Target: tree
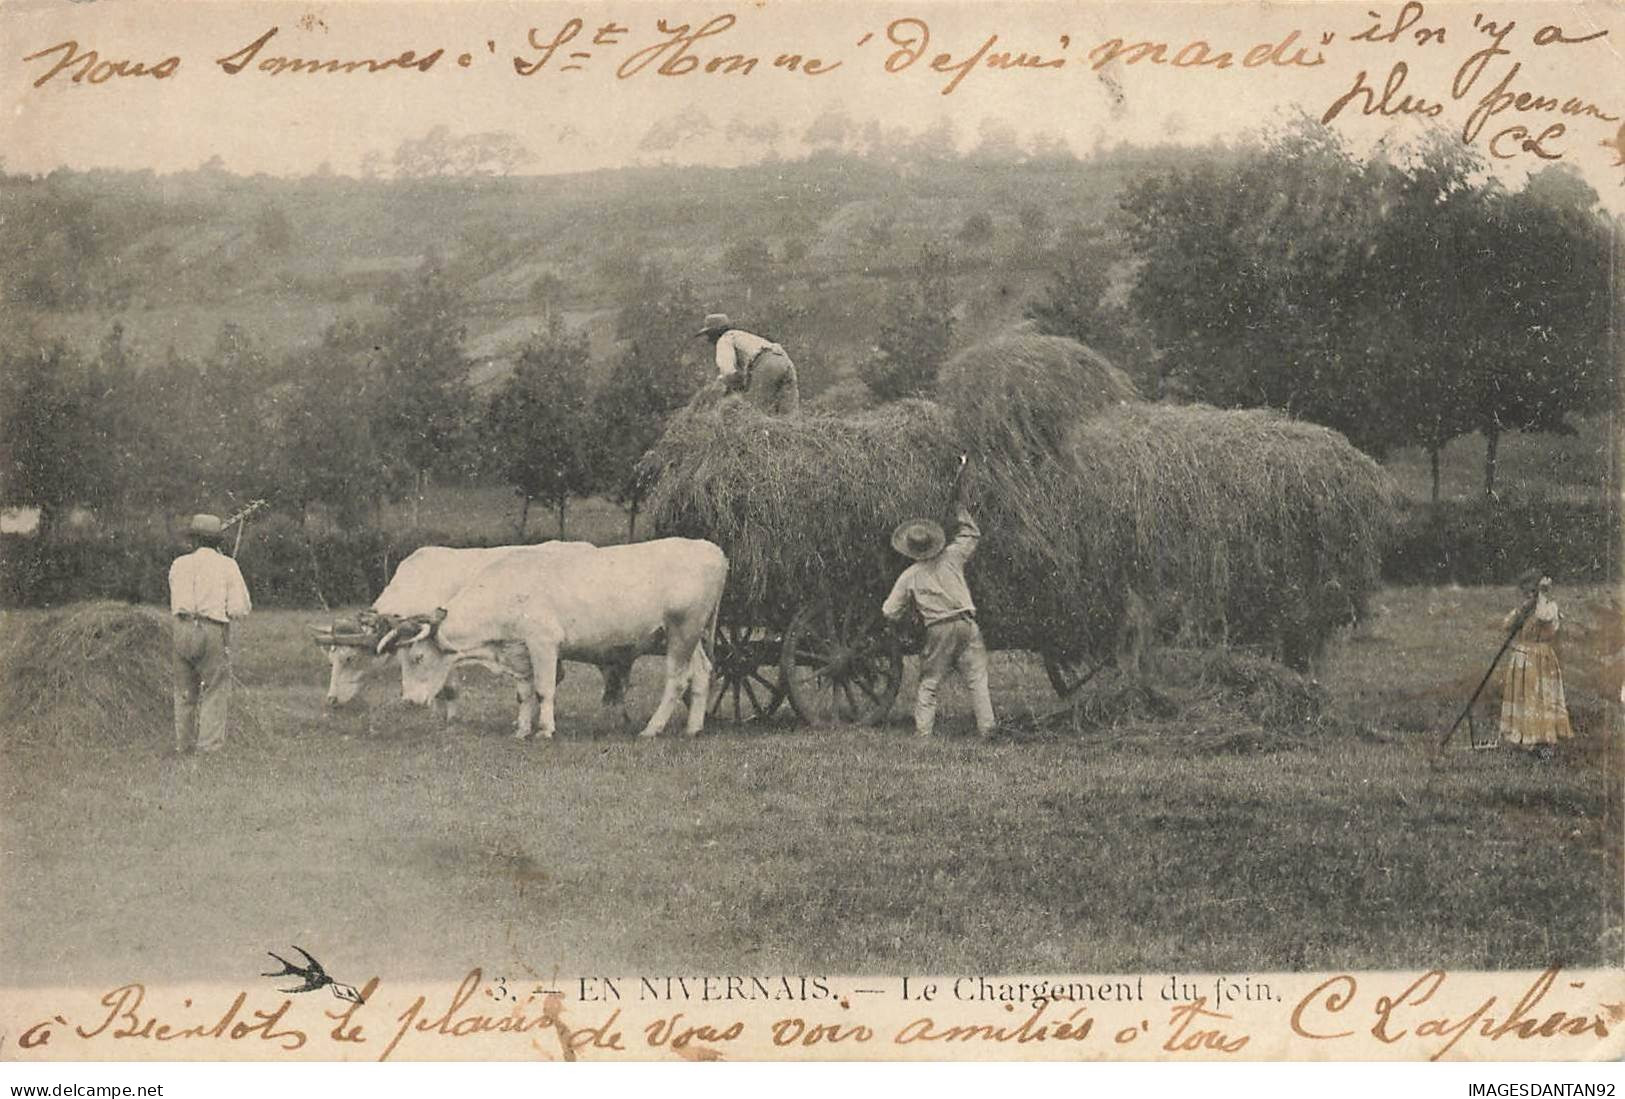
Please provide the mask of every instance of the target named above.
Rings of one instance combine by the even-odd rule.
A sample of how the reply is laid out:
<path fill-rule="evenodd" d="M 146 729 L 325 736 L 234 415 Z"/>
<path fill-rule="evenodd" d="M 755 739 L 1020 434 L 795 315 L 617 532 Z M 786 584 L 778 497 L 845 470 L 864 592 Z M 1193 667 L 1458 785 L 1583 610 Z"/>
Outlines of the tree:
<path fill-rule="evenodd" d="M 273 203 L 267 203 L 256 218 L 254 225 L 256 247 L 274 255 L 282 253 L 291 247 L 294 241 L 294 231 L 291 221 L 283 208 Z M 332 169 L 328 166 L 329 175 Z"/>
<path fill-rule="evenodd" d="M 802 142 L 815 150 L 839 151 L 844 149 L 859 137 L 858 127 L 844 107 L 838 106 L 828 107 L 815 118 L 802 135 Z"/>
<path fill-rule="evenodd" d="M 145 494 L 151 440 L 145 431 L 140 406 L 140 371 L 135 350 L 126 339 L 123 323 L 115 320 L 101 341 L 98 356 L 89 366 L 89 388 L 98 397 L 99 415 L 93 429 L 94 447 L 110 456 L 108 473 L 114 481 L 110 501 L 126 511 Z"/>
<path fill-rule="evenodd" d="M 1165 381 L 1201 400 L 1224 407 L 1272 406 L 1341 430 L 1357 445 L 1377 454 L 1400 440 L 1391 409 L 1374 410 L 1372 377 L 1381 367 L 1369 344 L 1368 320 L 1378 315 L 1377 294 L 1397 281 L 1376 269 L 1369 246 L 1381 208 L 1372 178 L 1329 130 L 1302 123 L 1266 144 L 1255 144 L 1241 156 L 1147 178 L 1131 188 L 1123 203 L 1140 266 L 1129 302 L 1166 358 Z"/>
<path fill-rule="evenodd" d="M 723 262 L 726 270 L 743 278 L 748 282 L 753 282 L 764 276 L 772 267 L 772 256 L 765 241 L 759 237 L 750 237 L 730 243 L 724 251 Z"/>
<path fill-rule="evenodd" d="M 1447 444 L 1473 429 L 1471 410 L 1476 373 L 1489 329 L 1495 324 L 1477 283 L 1488 272 L 1483 253 L 1496 254 L 1490 223 L 1494 197 L 1472 181 L 1483 166 L 1470 149 L 1448 136 L 1433 135 L 1414 148 L 1400 150 L 1395 161 L 1379 158 L 1370 164 L 1365 175 L 1382 215 L 1373 226 L 1369 243 L 1372 271 L 1389 284 L 1371 294 L 1362 313 L 1353 318 L 1353 330 L 1367 351 L 1368 415 L 1385 417 L 1397 442 L 1419 446 L 1429 455 L 1433 502 L 1438 502 L 1440 458 Z"/>
<path fill-rule="evenodd" d="M 538 500 L 556 510 L 559 537 L 564 538 L 568 499 L 592 489 L 594 428 L 589 411 L 587 379 L 588 347 L 585 335 L 568 333 L 557 313 L 549 318 L 547 330 L 537 333 L 521 355 L 514 373 L 491 399 L 486 416 L 488 448 L 498 472 L 523 501 L 515 535 L 524 540 L 531 502 Z"/>
<path fill-rule="evenodd" d="M 1111 284 L 1109 273 L 1112 257 L 1097 237 L 1075 228 L 1058 249 L 1049 280 L 1038 299 L 1027 307 L 1025 315 L 1036 322 L 1045 334 L 1061 335 L 1098 347 L 1107 342 L 1107 329 L 1113 318 L 1104 303 Z"/>
<path fill-rule="evenodd" d="M 694 143 L 711 137 L 717 129 L 716 125 L 705 113 L 688 110 L 679 110 L 654 122 L 639 141 L 639 150 L 663 153 L 690 146 Z"/>
<path fill-rule="evenodd" d="M 962 225 L 958 235 L 959 239 L 966 244 L 975 246 L 987 243 L 994 237 L 994 226 L 990 215 L 984 211 L 978 211 L 968 216 Z"/>
<path fill-rule="evenodd" d="M 102 407 L 85 366 L 59 341 L 36 350 L 6 349 L 0 375 L 0 499 L 12 506 L 33 506 L 40 509 L 39 529 L 43 537 L 53 533 L 63 515 L 75 505 L 98 505 L 111 496 L 111 460 L 106 448 L 95 444 Z"/>
<path fill-rule="evenodd" d="M 1027 201 L 1020 204 L 1017 210 L 1018 222 L 1027 247 L 1031 249 L 1041 245 L 1050 232 L 1050 215 L 1044 207 L 1035 202 Z"/>
<path fill-rule="evenodd" d="M 563 308 L 565 295 L 568 288 L 565 279 L 553 270 L 545 270 L 533 281 L 530 291 L 531 300 L 545 313 L 557 312 Z"/>
<path fill-rule="evenodd" d="M 483 132 L 455 136 L 447 126 L 439 124 L 421 138 L 402 140 L 394 152 L 393 163 L 396 176 L 403 179 L 443 176 L 475 176 L 508 175 L 534 160 L 534 154 L 512 135 L 504 132 Z M 364 165 L 376 165 L 370 153 L 363 160 Z"/>
<path fill-rule="evenodd" d="M 671 413 L 685 404 L 713 370 L 709 344 L 692 336 L 705 311 L 691 283 L 683 279 L 673 284 L 657 267 L 645 266 L 640 272 L 634 296 L 620 311 L 616 332 L 623 342 L 612 367 L 591 401 L 598 445 L 593 450 L 594 484 L 628 511 L 628 540 L 635 539 L 638 514 L 648 487 L 637 474 L 640 458 L 660 436 Z"/>
<path fill-rule="evenodd" d="M 808 257 L 811 248 L 805 237 L 797 235 L 786 238 L 783 247 L 783 257 L 786 264 L 798 265 Z"/>
<path fill-rule="evenodd" d="M 371 403 L 373 432 L 388 463 L 395 466 L 411 484 L 412 524 L 417 526 L 421 501 L 431 472 L 448 468 L 465 441 L 473 402 L 467 383 L 468 364 L 463 354 L 465 300 L 441 259 L 427 256 L 414 276 L 397 285 L 389 296 L 389 314 L 371 331 L 374 359 L 369 371 L 377 384 L 376 397 Z"/>
<path fill-rule="evenodd" d="M 390 492 L 390 463 L 374 431 L 375 419 L 371 405 L 376 386 L 370 339 L 364 329 L 353 321 L 332 324 L 317 348 L 292 360 L 286 370 L 291 383 L 278 406 L 283 410 L 275 431 L 281 448 L 282 498 L 298 512 L 302 523 L 313 503 L 326 508 L 340 528 L 354 529 L 363 525 L 376 503 Z"/>
<path fill-rule="evenodd" d="M 951 255 L 940 245 L 929 243 L 923 245 L 905 282 L 893 292 L 873 356 L 859 364 L 858 373 L 865 384 L 883 401 L 930 394 L 935 387 L 937 374 L 952 345 L 954 324 L 952 284 L 947 273 Z"/>
<path fill-rule="evenodd" d="M 990 116 L 984 118 L 979 126 L 977 143 L 971 151 L 970 156 L 973 160 L 1017 163 L 1026 158 L 1016 128 L 1005 120 Z"/>
<path fill-rule="evenodd" d="M 925 130 L 909 139 L 899 150 L 900 158 L 920 165 L 931 166 L 958 158 L 958 137 L 953 119 L 947 116 L 940 117 Z"/>
<path fill-rule="evenodd" d="M 744 322 L 745 328 L 783 346 L 796 364 L 799 390 L 804 397 L 818 392 L 826 383 L 824 342 L 826 334 L 814 323 L 806 294 L 780 288 L 764 298 L 759 298 L 753 305 L 750 316 Z"/>
<path fill-rule="evenodd" d="M 1610 235 L 1592 192 L 1562 170 L 1539 173 L 1518 193 L 1509 193 L 1487 170 L 1478 154 L 1452 134 L 1439 133 L 1360 162 L 1325 127 L 1301 123 L 1264 144 L 1254 142 L 1231 158 L 1145 180 L 1125 201 L 1142 267 L 1130 300 L 1166 353 L 1172 375 L 1198 398 L 1229 407 L 1270 406 L 1334 427 L 1378 457 L 1395 445 L 1418 445 L 1428 453 L 1437 501 L 1441 452 L 1452 440 L 1476 430 L 1486 438 L 1485 489 L 1493 493 L 1499 436 L 1507 430 L 1564 431 L 1568 414 L 1606 394 Z"/>
<path fill-rule="evenodd" d="M 1491 231 L 1498 245 L 1494 271 L 1486 271 L 1477 288 L 1494 323 L 1475 356 L 1475 390 L 1469 414 L 1486 441 L 1485 494 L 1495 494 L 1497 452 L 1501 433 L 1508 430 L 1570 433 L 1569 413 L 1606 406 L 1614 377 L 1608 350 L 1611 299 L 1613 232 L 1598 208 L 1598 195 L 1571 170 L 1554 166 L 1530 177 L 1523 189 L 1497 202 Z M 1506 269 L 1517 272 L 1517 279 L 1505 278 Z"/>
<path fill-rule="evenodd" d="M 1025 316 L 1036 324 L 1041 333 L 1071 338 L 1100 351 L 1129 371 L 1147 392 L 1155 391 L 1158 380 L 1152 375 L 1154 352 L 1148 336 L 1136 315 L 1114 296 L 1111 269 L 1120 259 L 1109 240 L 1075 226 L 1066 235 L 1054 254 L 1049 279 L 1036 299 L 1025 308 Z"/>
<path fill-rule="evenodd" d="M 637 522 L 643 500 L 649 487 L 639 472 L 640 459 L 662 434 L 671 409 L 665 407 L 656 375 L 660 364 L 637 356 L 621 356 L 592 398 L 592 413 L 597 444 L 592 454 L 595 486 L 625 509 L 628 517 L 627 541 L 636 541 Z"/>
<path fill-rule="evenodd" d="M 657 265 L 643 264 L 637 272 L 629 299 L 623 304 L 617 316 L 616 335 L 621 342 L 620 358 L 635 358 L 648 364 L 647 382 L 658 394 L 657 406 L 668 410 L 681 406 L 714 370 L 714 358 L 711 346 L 694 335 L 708 310 L 689 279 L 674 279 Z"/>

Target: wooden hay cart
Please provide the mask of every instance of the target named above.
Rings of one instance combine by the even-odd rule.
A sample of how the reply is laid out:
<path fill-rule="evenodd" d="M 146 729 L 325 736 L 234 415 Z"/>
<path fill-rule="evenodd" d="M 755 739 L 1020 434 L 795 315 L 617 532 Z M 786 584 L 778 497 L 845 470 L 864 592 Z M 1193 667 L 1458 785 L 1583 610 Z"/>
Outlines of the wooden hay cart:
<path fill-rule="evenodd" d="M 905 655 L 919 652 L 919 631 L 895 631 L 878 612 L 896 574 L 907 564 L 883 546 L 873 554 L 873 583 L 841 589 L 809 582 L 801 598 L 777 591 L 766 601 L 726 595 L 716 635 L 712 688 L 707 717 L 740 723 L 766 721 L 788 704 L 802 721 L 815 725 L 842 723 L 873 725 L 883 723 L 894 706 L 903 678 Z M 992 604 L 983 599 L 983 633 L 990 649 L 1036 651 L 1055 693 L 1064 700 L 1079 688 L 1102 666 L 1084 656 L 1058 650 L 1052 642 L 1036 640 L 1043 632 L 1030 623 L 987 612 Z"/>

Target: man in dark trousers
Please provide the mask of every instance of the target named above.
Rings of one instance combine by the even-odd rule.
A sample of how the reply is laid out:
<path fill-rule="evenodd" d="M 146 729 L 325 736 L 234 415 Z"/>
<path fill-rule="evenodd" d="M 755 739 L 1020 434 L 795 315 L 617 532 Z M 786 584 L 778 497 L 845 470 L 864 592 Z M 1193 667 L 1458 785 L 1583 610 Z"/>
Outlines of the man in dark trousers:
<path fill-rule="evenodd" d="M 170 601 L 174 628 L 174 699 L 176 746 L 179 753 L 216 751 L 223 747 L 230 686 L 229 623 L 250 613 L 250 596 L 235 560 L 218 552 L 226 530 L 218 517 L 201 513 L 192 517 L 187 536 L 193 550 L 173 561 L 169 574 Z"/>
<path fill-rule="evenodd" d="M 943 677 L 957 668 L 971 691 L 979 735 L 989 738 L 997 729 L 989 692 L 987 651 L 976 620 L 976 610 L 963 571 L 974 553 L 981 533 L 965 504 L 965 482 L 962 475 L 956 493 L 957 529 L 950 543 L 938 523 L 920 518 L 902 523 L 892 535 L 892 545 L 899 553 L 915 561 L 899 577 L 881 609 L 888 621 L 901 621 L 912 605 L 924 620 L 926 636 L 914 713 L 917 736 L 928 737 L 933 734 L 939 687 Z"/>

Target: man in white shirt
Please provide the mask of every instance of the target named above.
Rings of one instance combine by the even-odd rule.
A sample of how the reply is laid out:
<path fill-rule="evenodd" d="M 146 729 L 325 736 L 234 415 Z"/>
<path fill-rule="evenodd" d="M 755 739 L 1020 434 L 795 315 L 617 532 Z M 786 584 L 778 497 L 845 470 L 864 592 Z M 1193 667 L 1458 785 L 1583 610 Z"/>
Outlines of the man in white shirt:
<path fill-rule="evenodd" d="M 229 630 L 231 621 L 251 613 L 250 596 L 236 562 L 217 551 L 225 530 L 219 517 L 200 513 L 192 518 L 187 535 L 194 551 L 175 559 L 169 571 L 170 604 L 174 622 L 174 700 L 177 752 L 213 752 L 223 747 L 230 686 Z"/>
<path fill-rule="evenodd" d="M 734 327 L 725 314 L 715 313 L 706 317 L 704 326 L 697 335 L 709 338 L 714 344 L 719 379 L 729 390 L 739 392 L 764 412 L 783 414 L 796 412 L 799 407 L 799 391 L 795 366 L 781 346 L 764 338 Z"/>
<path fill-rule="evenodd" d="M 918 612 L 926 627 L 925 649 L 922 653 L 914 716 L 917 736 L 929 737 L 933 734 L 940 682 L 957 668 L 971 691 L 978 732 L 985 739 L 996 735 L 996 721 L 990 698 L 987 650 L 976 620 L 976 609 L 965 578 L 965 567 L 975 553 L 981 533 L 965 502 L 965 484 L 962 479 L 956 489 L 957 529 L 950 543 L 938 523 L 920 518 L 902 523 L 892 534 L 893 549 L 914 561 L 898 578 L 881 609 L 886 620 L 899 623 L 912 607 Z"/>

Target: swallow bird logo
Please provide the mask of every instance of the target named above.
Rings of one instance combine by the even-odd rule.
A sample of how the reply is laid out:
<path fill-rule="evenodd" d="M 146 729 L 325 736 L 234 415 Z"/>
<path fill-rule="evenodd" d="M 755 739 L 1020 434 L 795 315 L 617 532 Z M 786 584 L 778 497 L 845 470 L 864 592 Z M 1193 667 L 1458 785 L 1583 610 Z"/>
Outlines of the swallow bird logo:
<path fill-rule="evenodd" d="M 280 970 L 262 973 L 264 977 L 281 977 L 290 975 L 302 978 L 304 983 L 297 987 L 278 989 L 286 993 L 302 993 L 328 986 L 336 998 L 358 1004 L 365 1003 L 361 993 L 353 986 L 334 980 L 311 954 L 295 944 L 293 949 L 300 953 L 308 963 L 304 966 L 295 965 L 272 951 L 267 954 L 284 967 Z"/>

